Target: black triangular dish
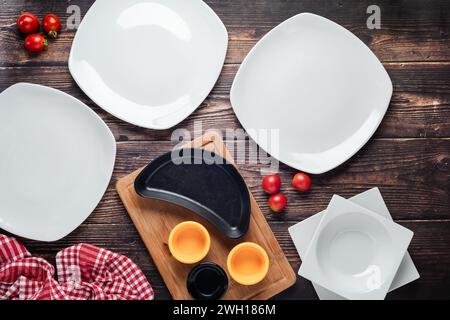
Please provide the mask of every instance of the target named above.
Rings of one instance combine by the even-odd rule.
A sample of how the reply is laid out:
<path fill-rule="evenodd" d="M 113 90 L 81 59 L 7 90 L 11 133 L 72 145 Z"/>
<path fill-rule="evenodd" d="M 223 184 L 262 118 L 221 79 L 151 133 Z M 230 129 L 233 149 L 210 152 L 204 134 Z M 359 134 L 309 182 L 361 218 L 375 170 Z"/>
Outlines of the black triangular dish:
<path fill-rule="evenodd" d="M 242 177 L 234 166 L 221 157 L 212 152 L 202 149 L 181 149 L 163 155 L 152 162 L 139 174 L 135 181 L 135 190 L 141 197 L 166 201 L 186 208 L 198 214 L 209 221 L 228 237 L 232 239 L 238 239 L 245 235 L 249 227 L 251 208 L 249 191 Z"/>

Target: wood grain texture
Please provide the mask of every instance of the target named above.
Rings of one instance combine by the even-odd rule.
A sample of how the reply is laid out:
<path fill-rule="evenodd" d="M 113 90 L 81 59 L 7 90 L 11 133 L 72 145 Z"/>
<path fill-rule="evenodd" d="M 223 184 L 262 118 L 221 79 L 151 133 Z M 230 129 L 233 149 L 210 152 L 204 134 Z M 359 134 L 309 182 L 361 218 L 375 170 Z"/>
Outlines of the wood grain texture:
<path fill-rule="evenodd" d="M 394 94 L 387 114 L 375 136 L 357 155 L 331 173 L 313 177 L 314 187 L 309 194 L 299 194 L 289 189 L 289 181 L 296 171 L 281 164 L 280 173 L 284 184 L 283 189 L 290 201 L 285 215 L 272 215 L 267 205 L 267 197 L 260 189 L 261 165 L 237 164 L 240 170 L 294 270 L 298 269 L 301 263 L 287 231 L 288 227 L 325 208 L 332 195 L 336 193 L 349 197 L 378 185 L 394 218 L 415 232 L 410 251 L 422 278 L 389 294 L 387 299 L 450 299 L 450 273 L 450 134 L 450 4 L 448 0 L 375 1 L 381 7 L 382 29 L 369 31 L 366 26 L 366 9 L 374 1 L 336 0 L 206 0 L 224 22 L 228 30 L 230 41 L 224 69 L 213 91 L 197 111 L 175 128 L 186 128 L 192 132 L 195 121 L 202 120 L 203 129 L 241 128 L 229 103 L 229 91 L 236 72 L 248 52 L 262 36 L 284 20 L 301 12 L 311 12 L 325 16 L 348 28 L 373 50 L 385 66 L 394 83 Z M 83 16 L 95 0 L 1 0 L 0 5 L 0 91 L 17 82 L 29 82 L 47 85 L 69 93 L 87 104 L 101 116 L 112 130 L 118 142 L 118 156 L 113 178 L 104 198 L 91 216 L 74 232 L 60 241 L 47 244 L 21 239 L 32 253 L 43 257 L 53 262 L 56 252 L 75 243 L 86 242 L 122 253 L 134 260 L 143 270 L 155 288 L 157 299 L 169 299 L 170 295 L 118 196 L 113 186 L 119 178 L 143 166 L 175 145 L 170 141 L 172 130 L 156 131 L 139 128 L 125 123 L 103 111 L 81 92 L 68 72 L 66 64 L 75 31 L 64 30 L 56 41 L 52 42 L 50 49 L 37 57 L 28 55 L 23 49 L 22 38 L 16 31 L 15 21 L 20 11 L 33 11 L 40 17 L 49 12 L 55 12 L 65 20 L 67 7 L 72 4 L 79 5 Z M 287 299 L 317 299 L 311 284 L 300 277 L 295 287 L 285 292 L 281 297 Z"/>
<path fill-rule="evenodd" d="M 374 138 L 450 137 L 450 62 L 442 63 L 420 63 L 387 63 L 386 67 L 394 84 L 394 94 L 386 116 Z M 240 65 L 226 65 L 216 85 L 211 94 L 193 114 L 177 126 L 170 130 L 158 131 L 142 129 L 128 124 L 105 112 L 91 101 L 77 86 L 65 66 L 27 67 L 0 67 L 0 92 L 15 83 L 23 81 L 45 85 L 61 90 L 79 99 L 89 105 L 102 117 L 112 130 L 118 141 L 153 140 L 169 140 L 174 129 L 185 128 L 192 131 L 195 121 L 201 121 L 204 129 L 209 129 L 213 128 L 221 130 L 240 127 L 229 101 L 229 94 L 234 77 Z"/>
<path fill-rule="evenodd" d="M 262 177 L 260 169 L 265 165 L 237 164 L 239 169 L 260 207 L 269 220 L 278 221 L 297 221 L 305 219 L 314 213 L 325 209 L 333 194 L 337 192 L 343 196 L 349 197 L 378 185 L 394 218 L 398 220 L 448 219 L 450 177 L 449 169 L 450 155 L 450 139 L 404 139 L 390 140 L 381 139 L 370 141 L 357 156 L 353 158 L 337 169 L 327 174 L 313 177 L 313 190 L 307 194 L 299 194 L 288 185 L 296 170 L 282 165 L 280 175 L 283 182 L 283 191 L 290 200 L 285 214 L 280 216 L 271 213 L 267 203 L 267 196 L 261 189 L 260 185 Z M 160 155 L 171 150 L 177 144 L 167 141 L 142 141 L 138 142 L 118 142 L 117 158 L 112 181 L 106 194 L 95 212 L 87 221 L 91 224 L 108 222 L 116 224 L 129 222 L 128 218 L 123 216 L 123 208 L 114 189 L 115 182 L 120 178 L 144 166 Z M 236 141 L 235 148 L 239 147 Z"/>
<path fill-rule="evenodd" d="M 186 287 L 187 278 L 192 266 L 179 263 L 172 256 L 168 249 L 167 240 L 172 229 L 178 224 L 185 221 L 196 221 L 206 226 L 211 236 L 211 249 L 205 260 L 218 264 L 226 270 L 227 257 L 232 248 L 240 242 L 253 242 L 262 246 L 267 252 L 270 262 L 269 270 L 264 280 L 254 286 L 242 286 L 230 278 L 228 288 L 223 299 L 228 300 L 262 300 L 270 298 L 293 285 L 297 279 L 294 273 L 253 196 L 250 193 L 251 212 L 249 228 L 246 234 L 238 241 L 228 239 L 207 221 L 196 214 L 184 208 L 162 201 L 144 199 L 137 194 L 134 189 L 134 181 L 142 169 L 139 169 L 120 179 L 116 185 L 116 189 L 141 237 L 159 270 L 173 298 L 177 300 L 187 300 L 192 299 Z M 231 157 L 219 135 L 215 134 L 200 137 L 184 146 L 194 148 L 202 148 L 214 152 L 228 160 L 233 161 Z"/>
<path fill-rule="evenodd" d="M 366 9 L 374 1 L 330 0 L 285 0 L 281 1 L 253 0 L 240 1 L 232 0 L 207 0 L 206 2 L 214 9 L 227 27 L 230 37 L 230 46 L 226 61 L 228 63 L 241 63 L 247 53 L 261 37 L 287 18 L 302 12 L 312 12 L 329 18 L 349 29 L 371 48 L 382 61 L 450 61 L 450 53 L 448 46 L 450 40 L 448 2 L 444 0 L 411 0 L 407 2 L 383 0 L 375 2 L 381 8 L 382 18 L 382 30 L 369 30 L 366 26 Z M 21 48 L 20 35 L 16 32 L 15 21 L 21 11 L 32 11 L 41 16 L 49 12 L 57 12 L 64 20 L 69 16 L 66 12 L 69 4 L 78 4 L 84 15 L 95 0 L 61 1 L 19 0 L 9 0 L 4 3 L 0 12 L 0 49 L 0 63 L 8 65 L 54 63 L 65 64 L 69 54 L 74 31 L 65 30 L 57 41 L 52 44 L 52 49 L 36 58 L 30 58 Z"/>

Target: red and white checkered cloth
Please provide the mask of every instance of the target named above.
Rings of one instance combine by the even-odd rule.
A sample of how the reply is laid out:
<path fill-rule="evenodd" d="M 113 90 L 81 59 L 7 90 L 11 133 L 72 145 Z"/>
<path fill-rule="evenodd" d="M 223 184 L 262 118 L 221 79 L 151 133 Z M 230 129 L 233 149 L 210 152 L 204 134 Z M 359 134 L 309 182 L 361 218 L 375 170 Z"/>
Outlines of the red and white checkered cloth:
<path fill-rule="evenodd" d="M 151 286 L 142 272 L 131 260 L 124 256 L 110 251 L 85 244 L 80 244 L 60 251 L 56 257 L 58 281 L 54 278 L 55 271 L 53 266 L 43 259 L 31 256 L 24 246 L 15 239 L 0 234 L 0 300 L 18 299 L 23 300 L 148 300 L 154 299 L 154 293 Z"/>

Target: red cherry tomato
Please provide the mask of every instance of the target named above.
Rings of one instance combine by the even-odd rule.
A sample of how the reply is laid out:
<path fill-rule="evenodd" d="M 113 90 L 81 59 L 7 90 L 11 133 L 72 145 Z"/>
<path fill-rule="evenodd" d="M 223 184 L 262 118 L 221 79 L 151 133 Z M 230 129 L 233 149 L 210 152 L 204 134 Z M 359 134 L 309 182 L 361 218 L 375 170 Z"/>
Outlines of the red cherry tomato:
<path fill-rule="evenodd" d="M 54 14 L 49 14 L 44 17 L 44 18 L 42 22 L 42 25 L 45 32 L 51 37 L 55 39 L 57 36 L 61 28 L 61 22 L 59 18 Z"/>
<path fill-rule="evenodd" d="M 280 191 L 281 184 L 281 180 L 279 176 L 275 174 L 271 174 L 273 175 L 269 175 L 264 178 L 262 183 L 262 187 L 267 193 L 272 194 L 278 193 L 279 189 Z"/>
<path fill-rule="evenodd" d="M 21 14 L 17 20 L 17 26 L 18 30 L 24 34 L 29 34 L 36 33 L 39 29 L 39 22 L 38 18 L 34 15 L 30 13 L 26 12 L 26 13 Z"/>
<path fill-rule="evenodd" d="M 272 195 L 269 199 L 269 205 L 272 211 L 276 212 L 280 212 L 284 210 L 286 207 L 288 201 L 286 197 L 282 194 L 274 194 L 276 195 Z"/>
<path fill-rule="evenodd" d="M 311 188 L 312 183 L 310 178 L 307 174 L 303 173 L 297 173 L 293 179 L 293 180 L 292 184 L 295 189 L 302 192 L 308 192 Z"/>
<path fill-rule="evenodd" d="M 46 39 L 40 34 L 33 34 L 28 36 L 27 36 L 24 43 L 26 50 L 33 53 L 37 53 L 41 52 L 45 49 L 48 44 Z"/>

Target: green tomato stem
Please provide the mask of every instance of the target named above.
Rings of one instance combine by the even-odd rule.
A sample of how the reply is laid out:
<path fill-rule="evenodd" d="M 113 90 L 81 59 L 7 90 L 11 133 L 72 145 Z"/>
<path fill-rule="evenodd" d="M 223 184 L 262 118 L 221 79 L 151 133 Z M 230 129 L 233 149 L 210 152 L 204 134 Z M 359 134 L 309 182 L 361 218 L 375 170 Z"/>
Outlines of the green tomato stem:
<path fill-rule="evenodd" d="M 51 29 L 48 33 L 51 38 L 56 39 L 58 35 L 58 33 L 56 31 L 52 30 Z"/>

